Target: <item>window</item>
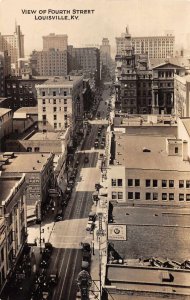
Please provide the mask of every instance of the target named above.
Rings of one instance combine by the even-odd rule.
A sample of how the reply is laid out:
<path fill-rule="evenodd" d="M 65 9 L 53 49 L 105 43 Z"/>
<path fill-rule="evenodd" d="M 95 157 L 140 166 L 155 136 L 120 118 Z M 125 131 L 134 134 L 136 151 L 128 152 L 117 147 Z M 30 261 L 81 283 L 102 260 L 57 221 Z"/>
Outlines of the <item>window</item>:
<path fill-rule="evenodd" d="M 53 111 L 56 112 L 57 111 L 56 107 L 53 107 Z"/>
<path fill-rule="evenodd" d="M 150 187 L 151 181 L 148 179 L 146 179 L 146 187 Z"/>
<path fill-rule="evenodd" d="M 118 186 L 122 186 L 122 179 L 119 179 L 117 180 Z"/>
<path fill-rule="evenodd" d="M 174 200 L 174 193 L 169 193 L 169 200 L 172 201 Z"/>
<path fill-rule="evenodd" d="M 67 92 L 65 90 L 64 92 L 64 96 L 67 96 Z"/>
<path fill-rule="evenodd" d="M 53 96 L 56 96 L 56 91 L 53 91 Z"/>
<path fill-rule="evenodd" d="M 129 200 L 133 200 L 133 192 L 128 192 L 128 198 Z"/>
<path fill-rule="evenodd" d="M 56 104 L 56 99 L 53 99 L 53 104 Z"/>
<path fill-rule="evenodd" d="M 135 186 L 140 186 L 140 179 L 135 179 Z"/>
<path fill-rule="evenodd" d="M 112 179 L 111 182 L 112 182 L 112 186 L 116 186 L 116 179 Z"/>
<path fill-rule="evenodd" d="M 162 193 L 162 200 L 166 201 L 167 199 L 167 193 Z"/>
<path fill-rule="evenodd" d="M 187 180 L 186 183 L 186 188 L 190 188 L 190 180 Z"/>
<path fill-rule="evenodd" d="M 151 193 L 146 193 L 146 200 L 151 200 Z"/>
<path fill-rule="evenodd" d="M 179 188 L 184 188 L 184 180 L 179 180 Z"/>
<path fill-rule="evenodd" d="M 57 115 L 54 115 L 54 120 L 57 120 Z"/>
<path fill-rule="evenodd" d="M 27 152 L 32 152 L 32 147 L 27 147 Z"/>
<path fill-rule="evenodd" d="M 178 147 L 175 147 L 175 154 L 178 154 Z"/>
<path fill-rule="evenodd" d="M 128 179 L 128 186 L 130 186 L 128 187 L 133 186 L 133 179 Z"/>
<path fill-rule="evenodd" d="M 54 123 L 54 129 L 58 128 L 57 127 L 57 123 Z"/>
<path fill-rule="evenodd" d="M 186 201 L 190 201 L 190 194 L 186 194 Z"/>
<path fill-rule="evenodd" d="M 172 188 L 174 187 L 174 180 L 169 180 L 169 187 Z"/>
<path fill-rule="evenodd" d="M 157 187 L 158 185 L 158 181 L 154 179 L 153 180 L 153 187 Z"/>
<path fill-rule="evenodd" d="M 162 187 L 165 188 L 167 187 L 167 180 L 162 180 Z"/>
<path fill-rule="evenodd" d="M 158 200 L 158 193 L 153 193 L 153 200 Z"/>
<path fill-rule="evenodd" d="M 46 112 L 46 107 L 43 107 L 43 112 Z"/>
<path fill-rule="evenodd" d="M 45 99 L 44 100 L 43 98 L 42 103 L 45 104 Z"/>
<path fill-rule="evenodd" d="M 46 121 L 46 115 L 42 115 L 43 122 L 44 121 Z"/>
<path fill-rule="evenodd" d="M 118 192 L 118 199 L 123 199 L 123 192 Z"/>
<path fill-rule="evenodd" d="M 112 199 L 117 199 L 117 192 L 112 192 Z"/>
<path fill-rule="evenodd" d="M 140 192 L 135 192 L 135 199 L 138 200 L 140 199 Z"/>
<path fill-rule="evenodd" d="M 42 91 L 42 96 L 45 96 L 45 91 Z"/>
<path fill-rule="evenodd" d="M 40 148 L 39 147 L 35 147 L 34 150 L 35 152 L 39 152 Z"/>
<path fill-rule="evenodd" d="M 67 104 L 67 99 L 64 99 L 64 104 Z"/>
<path fill-rule="evenodd" d="M 179 201 L 184 201 L 184 194 L 179 194 Z"/>

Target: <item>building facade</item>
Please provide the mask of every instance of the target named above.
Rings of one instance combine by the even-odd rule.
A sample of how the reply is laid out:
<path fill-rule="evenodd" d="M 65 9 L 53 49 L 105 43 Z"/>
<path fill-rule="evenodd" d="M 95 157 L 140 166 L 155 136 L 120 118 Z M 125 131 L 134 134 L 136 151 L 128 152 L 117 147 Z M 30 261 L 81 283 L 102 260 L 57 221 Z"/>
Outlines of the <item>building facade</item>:
<path fill-rule="evenodd" d="M 48 190 L 51 185 L 53 166 L 53 159 L 54 155 L 50 153 L 44 154 L 38 153 L 29 153 L 13 153 L 7 158 L 6 153 L 2 154 L 1 159 L 3 163 L 1 167 L 3 176 L 14 176 L 20 173 L 25 173 L 26 183 L 26 193 L 27 215 L 27 221 L 39 219 L 43 218 L 49 200 L 48 195 Z M 36 152 L 39 150 L 36 148 Z"/>
<path fill-rule="evenodd" d="M 38 101 L 38 112 L 39 130 L 51 130 L 60 131 L 65 129 L 70 125 L 73 131 L 77 125 L 83 118 L 83 78 L 80 76 L 68 76 L 66 77 L 57 77 L 50 79 L 43 84 L 40 85 L 36 85 Z"/>
<path fill-rule="evenodd" d="M 2 149 L 4 141 L 5 138 L 12 133 L 13 115 L 12 109 L 0 108 L 0 149 Z"/>
<path fill-rule="evenodd" d="M 176 116 L 181 117 L 190 117 L 190 100 L 189 96 L 190 92 L 190 76 L 188 75 L 184 76 L 180 76 L 176 74 L 175 73 L 174 80 L 174 111 Z"/>
<path fill-rule="evenodd" d="M 43 38 L 43 51 L 49 51 L 51 49 L 60 50 L 58 51 L 63 51 L 67 50 L 68 42 L 68 36 L 66 34 L 62 34 L 58 35 L 54 33 L 50 33 L 49 35 L 41 37 Z"/>
<path fill-rule="evenodd" d="M 51 49 L 40 51 L 33 51 L 33 52 L 30 59 L 30 64 L 32 72 L 33 75 L 42 76 L 62 76 L 67 75 L 68 72 L 67 67 L 67 51 L 65 50 L 61 50 L 53 48 Z"/>
<path fill-rule="evenodd" d="M 20 26 L 21 25 L 16 25 L 15 27 L 15 31 L 13 35 L 4 35 L 0 34 L 0 51 L 8 51 L 8 54 L 11 58 L 11 64 L 13 64 L 13 69 L 15 69 L 19 67 L 18 63 L 18 59 L 20 58 L 24 58 L 24 36 L 21 31 Z"/>
<path fill-rule="evenodd" d="M 102 40 L 102 44 L 100 46 L 100 58 L 101 64 L 105 65 L 105 66 L 109 67 L 111 62 L 111 47 L 109 43 L 109 39 L 107 38 L 103 38 Z"/>
<path fill-rule="evenodd" d="M 48 79 L 46 78 L 35 77 L 29 76 L 24 76 L 24 74 L 21 78 L 21 76 L 11 77 L 7 77 L 5 83 L 5 93 L 8 98 L 9 96 L 10 102 L 10 108 L 15 111 L 19 108 L 23 107 L 27 107 L 36 106 L 37 104 L 37 94 L 35 86 L 36 84 L 40 84 L 46 81 Z"/>
<path fill-rule="evenodd" d="M 167 34 L 169 35 L 161 36 L 137 37 L 132 37 L 132 45 L 134 49 L 135 54 L 148 54 L 149 59 L 150 58 L 165 58 L 172 57 L 174 56 L 175 46 L 175 38 L 176 37 L 171 34 Z M 126 41 L 125 37 L 126 33 L 122 33 L 120 37 L 116 37 L 116 47 L 117 55 L 121 55 L 126 46 Z M 128 29 L 125 30 L 128 31 Z"/>
<path fill-rule="evenodd" d="M 84 78 L 89 78 L 91 82 L 91 86 L 94 85 L 98 85 L 100 81 L 100 50 L 97 48 L 92 47 L 82 48 L 75 48 L 72 46 L 68 46 L 68 73 L 69 73 L 73 70 L 82 70 Z"/>
<path fill-rule="evenodd" d="M 26 205 L 25 190 L 26 186 L 24 173 L 22 176 L 10 176 L 8 177 L 0 176 L 0 188 L 1 192 L 0 199 L 0 221 L 1 219 L 0 228 L 1 232 L 0 245 L 1 256 L 0 279 L 0 291 L 2 290 L 6 282 L 9 277 L 13 273 L 26 241 L 27 234 L 26 233 Z"/>

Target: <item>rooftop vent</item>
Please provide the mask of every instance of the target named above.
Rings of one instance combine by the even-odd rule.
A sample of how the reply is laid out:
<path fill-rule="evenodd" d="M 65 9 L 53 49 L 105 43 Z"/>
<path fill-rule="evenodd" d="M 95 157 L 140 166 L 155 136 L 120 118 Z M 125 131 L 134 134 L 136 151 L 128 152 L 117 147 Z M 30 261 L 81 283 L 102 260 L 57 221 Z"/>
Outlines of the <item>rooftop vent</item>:
<path fill-rule="evenodd" d="M 151 150 L 147 148 L 144 147 L 143 150 L 143 152 L 151 152 Z"/>

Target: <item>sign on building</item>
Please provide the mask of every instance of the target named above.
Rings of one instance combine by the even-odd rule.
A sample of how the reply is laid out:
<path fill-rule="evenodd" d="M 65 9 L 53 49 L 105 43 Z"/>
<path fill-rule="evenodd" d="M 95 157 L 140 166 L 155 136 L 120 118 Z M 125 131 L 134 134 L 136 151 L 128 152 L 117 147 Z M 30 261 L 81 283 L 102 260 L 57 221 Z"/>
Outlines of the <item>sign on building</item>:
<path fill-rule="evenodd" d="M 127 238 L 126 225 L 108 225 L 108 240 L 127 240 Z"/>

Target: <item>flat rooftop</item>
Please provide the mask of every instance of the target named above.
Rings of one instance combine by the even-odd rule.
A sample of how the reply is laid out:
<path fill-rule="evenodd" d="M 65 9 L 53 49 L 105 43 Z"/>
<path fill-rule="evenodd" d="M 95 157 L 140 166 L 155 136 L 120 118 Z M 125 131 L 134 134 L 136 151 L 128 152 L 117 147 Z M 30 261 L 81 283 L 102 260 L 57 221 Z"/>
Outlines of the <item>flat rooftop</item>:
<path fill-rule="evenodd" d="M 173 279 L 173 281 L 167 282 L 162 281 L 163 276 L 168 273 L 167 270 L 160 269 L 146 268 L 134 268 L 118 266 L 108 265 L 107 268 L 107 277 L 111 284 L 112 285 L 122 289 L 127 290 L 146 292 L 164 293 L 168 293 L 190 295 L 190 284 L 189 286 L 190 278 L 190 272 L 186 271 L 179 271 L 169 270 L 169 274 Z"/>
<path fill-rule="evenodd" d="M 3 169 L 2 174 L 9 172 L 14 172 L 29 173 L 40 172 L 46 164 L 48 160 L 51 156 L 51 154 L 47 153 L 32 153 L 27 152 L 23 153 L 16 153 L 14 154 L 14 158 L 9 158 L 9 163 L 5 165 L 2 166 Z M 0 153 L 0 155 L 1 157 L 3 153 Z"/>
<path fill-rule="evenodd" d="M 116 145 L 115 156 L 115 164 L 122 165 L 129 169 L 141 169 L 152 170 L 156 169 L 168 171 L 174 170 L 181 171 L 190 171 L 190 165 L 188 161 L 183 161 L 182 157 L 178 156 L 168 156 L 168 153 L 166 151 L 166 138 L 175 139 L 175 136 L 167 136 L 167 138 L 162 136 L 146 135 L 129 135 L 120 133 L 116 133 L 115 136 Z M 150 152 L 142 152 L 145 148 L 150 150 Z"/>
<path fill-rule="evenodd" d="M 40 141 L 43 140 L 57 140 L 61 139 L 62 136 L 64 136 L 65 131 L 59 132 L 52 132 L 46 131 L 48 132 L 35 132 L 28 140 Z"/>
<path fill-rule="evenodd" d="M 38 86 L 42 88 L 50 85 L 65 86 L 63 85 L 68 86 L 72 86 L 76 84 L 81 80 L 84 78 L 81 76 L 55 76 L 50 78 L 42 84 L 41 84 Z"/>
<path fill-rule="evenodd" d="M 12 110 L 10 109 L 4 108 L 0 108 L 0 117 L 4 116 L 6 114 Z"/>
<path fill-rule="evenodd" d="M 20 108 L 14 112 L 14 118 L 17 118 L 15 117 L 19 118 L 19 115 L 22 114 L 29 115 L 34 114 L 38 114 L 38 107 L 22 107 Z"/>
<path fill-rule="evenodd" d="M 113 206 L 114 223 L 130 225 L 134 225 L 141 226 L 139 225 L 154 226 L 171 226 L 190 227 L 190 209 L 188 208 L 167 208 L 167 210 L 163 208 L 151 207 L 132 207 L 119 205 L 117 206 Z"/>
<path fill-rule="evenodd" d="M 12 179 L 14 178 L 4 178 L 0 177 L 0 204 L 1 206 L 2 202 L 6 200 L 6 199 L 9 195 L 11 191 L 20 180 L 20 177 L 16 178 Z"/>
<path fill-rule="evenodd" d="M 126 205 L 118 205 L 113 203 L 113 209 L 112 213 L 113 219 L 113 223 L 108 223 L 108 234 L 109 232 L 109 227 L 111 230 L 112 225 L 126 225 L 126 235 L 125 240 L 122 241 L 112 240 L 112 237 L 108 235 L 108 240 L 114 243 L 114 248 L 119 255 L 124 259 L 128 260 L 141 258 L 144 259 L 149 259 L 153 257 L 160 257 L 167 259 L 178 261 L 179 263 L 183 263 L 187 259 L 189 259 L 190 239 L 189 231 L 190 231 L 190 208 L 167 208 L 167 209 L 155 207 L 130 207 Z M 135 262 L 132 263 L 134 266 Z"/>

